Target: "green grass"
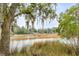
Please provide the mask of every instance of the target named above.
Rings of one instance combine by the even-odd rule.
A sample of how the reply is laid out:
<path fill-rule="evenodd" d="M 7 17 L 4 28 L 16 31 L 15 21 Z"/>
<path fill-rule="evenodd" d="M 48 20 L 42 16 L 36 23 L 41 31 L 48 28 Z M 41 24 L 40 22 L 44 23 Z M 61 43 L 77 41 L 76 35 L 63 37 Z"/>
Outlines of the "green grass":
<path fill-rule="evenodd" d="M 75 48 L 70 45 L 66 45 L 58 42 L 47 42 L 45 43 L 35 43 L 33 46 L 29 47 L 26 48 L 26 47 L 21 50 L 22 51 L 18 52 L 15 50 L 15 52 L 10 55 L 21 56 L 75 56 L 79 55 L 79 48 Z"/>

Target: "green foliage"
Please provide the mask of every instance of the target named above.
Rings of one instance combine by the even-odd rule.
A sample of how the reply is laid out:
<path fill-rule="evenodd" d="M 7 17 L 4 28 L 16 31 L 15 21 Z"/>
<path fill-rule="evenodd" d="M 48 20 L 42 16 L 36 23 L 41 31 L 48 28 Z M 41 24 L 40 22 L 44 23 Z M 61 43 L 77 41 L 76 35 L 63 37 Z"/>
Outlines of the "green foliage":
<path fill-rule="evenodd" d="M 43 28 L 44 24 L 43 26 L 45 20 L 46 22 L 46 20 L 50 19 L 48 20 L 55 19 L 56 15 L 57 17 L 55 10 L 54 5 L 55 7 L 55 4 L 47 3 L 40 3 L 34 4 L 36 3 L 30 3 L 32 4 L 28 4 L 30 5 L 26 7 L 23 9 L 22 7 L 21 11 L 25 14 L 27 15 L 25 15 L 26 21 L 26 22 L 30 22 L 31 20 L 32 24 L 32 28 L 35 29 L 33 28 L 34 26 L 33 27 L 34 23 L 37 19 L 38 18 L 41 20 L 42 26 Z M 30 14 L 26 14 L 27 11 L 31 13 Z M 29 23 L 26 25 L 29 26 Z M 38 15 L 39 17 L 36 16 Z M 38 12 L 37 13 L 37 11 L 38 11 Z"/>
<path fill-rule="evenodd" d="M 42 30 L 44 26 L 44 21 L 48 20 L 49 18 L 49 22 L 52 18 L 52 20 L 55 19 L 56 15 L 57 17 L 54 6 L 57 6 L 54 4 L 49 3 L 45 4 L 39 3 L 38 5 L 39 13 L 39 17 L 41 20 L 42 26 Z"/>
<path fill-rule="evenodd" d="M 40 33 L 48 33 L 48 34 L 57 33 L 57 28 L 52 28 L 50 29 L 49 27 L 48 29 L 44 29 L 43 32 L 42 31 L 42 29 L 37 30 L 39 34 Z"/>
<path fill-rule="evenodd" d="M 79 8 L 78 8 L 79 6 L 74 6 L 75 7 L 71 7 L 68 11 L 67 9 L 67 12 L 60 14 L 59 23 L 60 23 L 58 29 L 59 34 L 60 34 L 65 37 L 69 38 L 73 37 L 77 37 L 78 39 L 79 33 L 79 24 L 78 17 L 79 19 L 79 14 L 75 13 L 78 9 L 79 10 Z"/>
<path fill-rule="evenodd" d="M 17 34 L 30 34 L 39 33 L 47 33 L 48 34 L 57 33 L 57 28 L 48 29 L 44 29 L 43 32 L 42 31 L 41 29 L 36 30 L 38 29 L 29 29 L 29 30 L 23 27 L 21 28 L 17 26 L 17 27 L 14 28 L 14 33 Z"/>
<path fill-rule="evenodd" d="M 14 28 L 15 32 L 13 33 L 18 34 L 26 34 L 30 33 L 28 30 L 23 27 L 19 28 L 21 27 L 18 27 Z"/>
<path fill-rule="evenodd" d="M 74 14 L 78 9 L 79 11 L 79 4 L 76 4 L 76 6 L 73 6 L 67 10 L 68 15 L 69 14 Z"/>

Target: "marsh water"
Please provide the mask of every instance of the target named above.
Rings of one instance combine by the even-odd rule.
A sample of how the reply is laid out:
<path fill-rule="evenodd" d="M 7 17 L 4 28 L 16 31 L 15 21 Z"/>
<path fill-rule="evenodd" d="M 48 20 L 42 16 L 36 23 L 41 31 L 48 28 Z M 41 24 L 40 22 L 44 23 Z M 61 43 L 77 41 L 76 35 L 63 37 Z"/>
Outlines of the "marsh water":
<path fill-rule="evenodd" d="M 26 40 L 11 40 L 10 43 L 10 50 L 15 50 L 15 48 L 18 50 L 20 50 L 24 47 L 32 46 L 35 42 L 36 43 L 42 42 L 40 43 L 47 42 L 53 42 L 57 41 L 61 43 L 68 44 L 76 45 L 77 44 L 77 40 L 69 39 L 69 40 L 65 38 L 47 38 L 45 39 L 32 39 L 28 40 L 30 39 Z"/>

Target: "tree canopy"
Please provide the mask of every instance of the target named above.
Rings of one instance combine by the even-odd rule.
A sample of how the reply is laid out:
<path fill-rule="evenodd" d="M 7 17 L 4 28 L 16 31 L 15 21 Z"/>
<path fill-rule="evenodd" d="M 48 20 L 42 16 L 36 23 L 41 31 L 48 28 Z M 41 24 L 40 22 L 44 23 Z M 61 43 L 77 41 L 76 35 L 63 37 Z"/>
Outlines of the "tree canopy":
<path fill-rule="evenodd" d="M 61 35 L 68 38 L 75 37 L 79 38 L 79 14 L 78 9 L 79 11 L 79 5 L 74 5 L 76 6 L 73 6 L 70 8 L 64 13 L 60 14 L 59 21 L 60 25 L 59 23 L 58 31 Z"/>

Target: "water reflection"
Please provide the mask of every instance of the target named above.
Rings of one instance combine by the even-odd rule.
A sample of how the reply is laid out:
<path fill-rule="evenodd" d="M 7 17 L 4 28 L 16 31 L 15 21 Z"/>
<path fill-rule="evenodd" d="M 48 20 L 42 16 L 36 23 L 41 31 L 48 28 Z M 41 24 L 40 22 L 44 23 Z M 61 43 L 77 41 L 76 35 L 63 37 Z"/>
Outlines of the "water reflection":
<path fill-rule="evenodd" d="M 41 42 L 48 42 L 59 41 L 61 43 L 67 44 L 71 44 L 76 45 L 77 44 L 77 40 L 73 40 L 71 39 L 69 40 L 65 38 L 50 38 L 46 39 L 37 39 L 25 40 L 11 40 L 10 45 L 10 49 L 13 50 L 16 48 L 16 49 L 20 50 L 24 47 L 32 46 L 34 43 Z"/>

